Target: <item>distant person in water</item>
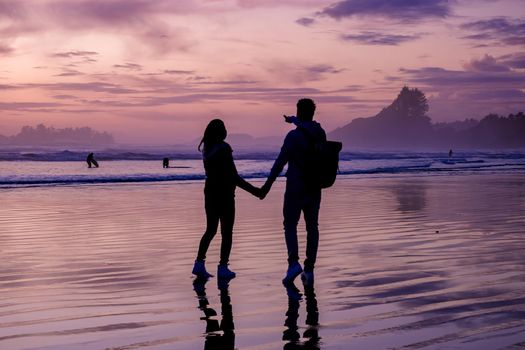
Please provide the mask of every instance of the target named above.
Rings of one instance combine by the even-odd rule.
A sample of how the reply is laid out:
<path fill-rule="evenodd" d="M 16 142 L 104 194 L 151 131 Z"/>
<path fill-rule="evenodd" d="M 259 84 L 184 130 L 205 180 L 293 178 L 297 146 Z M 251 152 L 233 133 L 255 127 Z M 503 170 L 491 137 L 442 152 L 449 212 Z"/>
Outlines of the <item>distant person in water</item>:
<path fill-rule="evenodd" d="M 449 158 L 451 158 L 453 154 L 452 148 L 451 150 L 450 148 L 448 155 Z"/>
<path fill-rule="evenodd" d="M 92 168 L 93 165 L 96 168 L 100 167 L 99 166 L 98 162 L 94 159 L 94 155 L 93 153 L 89 153 L 86 160 L 87 163 L 89 168 Z"/>
<path fill-rule="evenodd" d="M 165 157 L 164 159 L 163 157 L 163 168 L 169 168 L 169 158 Z"/>
<path fill-rule="evenodd" d="M 317 254 L 319 237 L 318 220 L 321 198 L 321 186 L 313 185 L 308 180 L 308 165 L 309 157 L 314 142 L 326 140 L 326 134 L 319 123 L 313 120 L 316 106 L 312 99 L 300 99 L 297 103 L 297 118 L 285 117 L 285 121 L 296 124 L 297 128 L 289 132 L 285 139 L 279 155 L 275 161 L 268 178 L 262 189 L 261 197 L 264 198 L 271 188 L 273 183 L 281 172 L 286 164 L 288 164 L 286 187 L 283 208 L 285 241 L 288 253 L 288 268 L 282 283 L 287 284 L 293 281 L 302 272 L 302 279 L 305 284 L 313 284 L 314 276 L 314 270 Z M 297 226 L 302 212 L 303 213 L 306 226 L 307 235 L 306 258 L 304 262 L 304 273 L 299 261 Z"/>
<path fill-rule="evenodd" d="M 218 278 L 235 278 L 235 273 L 228 268 L 229 258 L 232 245 L 232 238 L 235 215 L 235 190 L 237 186 L 250 193 L 260 198 L 261 190 L 251 185 L 239 176 L 232 155 L 232 149 L 229 144 L 225 142 L 227 131 L 222 120 L 214 118 L 207 126 L 198 148 L 202 153 L 206 177 L 204 190 L 206 219 L 206 230 L 200 241 L 198 252 L 192 273 L 202 278 L 212 277 L 205 268 L 205 259 L 208 248 L 217 231 L 220 221 L 221 229 L 221 238 L 220 261 L 217 272 Z"/>

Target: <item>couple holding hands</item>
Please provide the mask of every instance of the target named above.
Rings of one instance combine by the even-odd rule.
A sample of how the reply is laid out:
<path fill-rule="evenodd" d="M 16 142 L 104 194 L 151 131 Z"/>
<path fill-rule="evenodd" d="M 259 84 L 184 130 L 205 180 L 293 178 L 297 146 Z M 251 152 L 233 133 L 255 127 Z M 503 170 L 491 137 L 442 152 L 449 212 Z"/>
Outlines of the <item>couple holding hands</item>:
<path fill-rule="evenodd" d="M 285 138 L 279 155 L 274 163 L 266 183 L 260 188 L 255 187 L 240 177 L 235 166 L 230 145 L 225 142 L 227 131 L 222 120 L 214 118 L 206 128 L 198 150 L 202 152 L 206 178 L 204 192 L 205 196 L 206 230 L 201 239 L 192 273 L 201 278 L 208 278 L 212 276 L 205 268 L 206 252 L 221 223 L 221 238 L 220 261 L 217 272 L 218 278 L 230 279 L 235 277 L 235 273 L 229 269 L 228 265 L 232 244 L 232 237 L 235 215 L 235 190 L 237 186 L 263 200 L 286 164 L 288 164 L 286 186 L 283 209 L 285 238 L 288 254 L 288 268 L 282 283 L 291 283 L 300 273 L 304 283 L 313 285 L 313 272 L 317 254 L 319 237 L 318 221 L 321 198 L 321 186 L 312 185 L 308 179 L 311 168 L 309 164 L 313 143 L 326 141 L 326 134 L 319 124 L 313 120 L 316 106 L 312 99 L 300 99 L 297 103 L 297 112 L 296 117 L 285 116 L 285 122 L 296 124 L 297 128 L 289 132 Z M 297 227 L 302 211 L 306 226 L 307 235 L 306 258 L 304 262 L 304 272 L 299 260 Z"/>

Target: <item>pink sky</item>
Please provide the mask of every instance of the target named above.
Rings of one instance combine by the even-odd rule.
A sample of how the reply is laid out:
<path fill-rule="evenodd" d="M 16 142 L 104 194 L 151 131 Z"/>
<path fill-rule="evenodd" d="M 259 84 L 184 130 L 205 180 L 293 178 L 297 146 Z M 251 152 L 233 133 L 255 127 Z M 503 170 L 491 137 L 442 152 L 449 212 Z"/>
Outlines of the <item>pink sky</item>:
<path fill-rule="evenodd" d="M 372 116 L 391 101 L 404 84 L 422 89 L 430 100 L 430 115 L 434 121 L 479 118 L 491 112 L 506 114 L 525 110 L 525 7 L 522 0 L 345 0 L 172 0 L 0 0 L 0 134 L 9 135 L 17 133 L 21 126 L 42 123 L 55 127 L 86 126 L 113 133 L 117 141 L 160 144 L 185 142 L 199 138 L 207 122 L 214 117 L 222 117 L 231 133 L 247 133 L 257 136 L 281 135 L 288 130 L 280 115 L 294 113 L 296 99 L 311 96 L 318 104 L 317 118 L 328 131 L 345 124 L 354 118 Z"/>

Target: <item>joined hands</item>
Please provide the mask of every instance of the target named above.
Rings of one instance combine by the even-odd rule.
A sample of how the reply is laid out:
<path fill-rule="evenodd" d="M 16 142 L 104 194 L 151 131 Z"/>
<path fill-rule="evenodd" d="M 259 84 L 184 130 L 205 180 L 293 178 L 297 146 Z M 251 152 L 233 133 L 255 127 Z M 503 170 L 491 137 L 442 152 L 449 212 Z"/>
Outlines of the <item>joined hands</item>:
<path fill-rule="evenodd" d="M 255 187 L 252 192 L 252 194 L 261 200 L 265 199 L 265 198 L 270 190 L 271 186 L 266 183 L 260 188 Z"/>

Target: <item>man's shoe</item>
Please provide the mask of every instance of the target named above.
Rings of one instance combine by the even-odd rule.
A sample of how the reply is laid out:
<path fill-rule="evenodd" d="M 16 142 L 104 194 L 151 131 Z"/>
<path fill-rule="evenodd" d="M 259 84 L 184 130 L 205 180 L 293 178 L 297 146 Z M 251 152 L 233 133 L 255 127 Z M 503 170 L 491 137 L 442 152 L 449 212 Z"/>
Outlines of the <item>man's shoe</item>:
<path fill-rule="evenodd" d="M 228 268 L 228 265 L 218 265 L 218 269 L 217 274 L 218 278 L 225 279 L 231 279 L 236 277 L 236 273 L 232 271 Z"/>
<path fill-rule="evenodd" d="M 196 260 L 193 267 L 192 274 L 196 275 L 197 277 L 207 279 L 205 278 L 213 277 L 213 275 L 212 275 L 206 271 L 205 264 L 205 262 L 203 261 Z"/>
<path fill-rule="evenodd" d="M 303 270 L 301 266 L 298 262 L 296 262 L 291 265 L 288 268 L 286 275 L 282 280 L 283 284 L 288 284 L 294 281 L 294 280 Z"/>
<path fill-rule="evenodd" d="M 301 275 L 301 279 L 304 285 L 307 286 L 313 286 L 314 284 L 314 275 L 313 271 L 304 271 Z"/>

